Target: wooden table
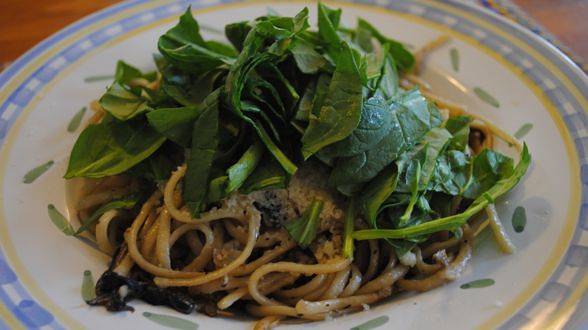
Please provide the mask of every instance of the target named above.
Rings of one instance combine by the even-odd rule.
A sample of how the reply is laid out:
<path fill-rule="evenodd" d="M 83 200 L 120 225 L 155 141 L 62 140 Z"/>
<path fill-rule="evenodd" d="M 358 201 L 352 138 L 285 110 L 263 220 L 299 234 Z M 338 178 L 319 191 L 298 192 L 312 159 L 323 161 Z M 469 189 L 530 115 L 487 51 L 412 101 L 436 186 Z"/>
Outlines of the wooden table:
<path fill-rule="evenodd" d="M 118 0 L 57 0 L 43 1 L 21 0 L 0 0 L 0 64 L 12 61 L 33 46 L 56 31 L 88 14 L 118 2 Z M 583 59 L 588 59 L 588 0 L 514 0 L 517 4 L 544 26 Z"/>

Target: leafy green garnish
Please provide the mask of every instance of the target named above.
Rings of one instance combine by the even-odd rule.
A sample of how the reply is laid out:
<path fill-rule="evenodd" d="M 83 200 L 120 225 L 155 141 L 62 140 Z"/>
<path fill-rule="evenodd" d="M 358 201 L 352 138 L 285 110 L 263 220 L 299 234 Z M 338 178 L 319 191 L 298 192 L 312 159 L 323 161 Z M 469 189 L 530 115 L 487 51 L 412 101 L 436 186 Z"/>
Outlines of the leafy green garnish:
<path fill-rule="evenodd" d="M 404 239 L 416 237 L 444 230 L 455 230 L 464 224 L 470 218 L 482 210 L 493 200 L 504 194 L 513 188 L 525 174 L 529 166 L 531 159 L 527 146 L 524 145 L 519 162 L 510 175 L 501 179 L 481 196 L 475 199 L 473 203 L 463 212 L 458 214 L 434 220 L 414 226 L 398 229 L 372 229 L 356 231 L 353 235 L 354 238 L 359 240 L 388 238 L 397 239 Z"/>
<path fill-rule="evenodd" d="M 164 142 L 165 138 L 143 122 L 119 121 L 113 118 L 107 118 L 97 125 L 90 125 L 81 133 L 72 150 L 65 178 L 81 177 L 98 178 L 119 174 L 129 169 L 154 153 Z"/>
<path fill-rule="evenodd" d="M 316 236 L 320 218 L 324 202 L 321 200 L 313 200 L 313 201 L 307 210 L 303 213 L 301 217 L 286 223 L 284 227 L 292 238 L 302 247 L 305 248 L 310 245 Z"/>
<path fill-rule="evenodd" d="M 111 210 L 120 209 L 130 209 L 134 207 L 139 202 L 141 194 L 135 194 L 128 197 L 121 199 L 112 201 L 105 204 L 101 206 L 93 212 L 91 216 L 84 220 L 83 224 L 78 229 L 75 233 L 76 236 L 86 231 L 105 213 Z"/>
<path fill-rule="evenodd" d="M 192 140 L 190 153 L 187 157 L 187 168 L 184 180 L 184 185 L 183 196 L 186 203 L 193 215 L 198 215 L 206 198 L 209 181 L 209 176 L 214 158 L 219 144 L 218 138 L 219 128 L 219 105 L 218 94 L 211 95 L 209 100 L 207 97 L 206 107 L 198 118 L 194 123 L 192 134 Z"/>

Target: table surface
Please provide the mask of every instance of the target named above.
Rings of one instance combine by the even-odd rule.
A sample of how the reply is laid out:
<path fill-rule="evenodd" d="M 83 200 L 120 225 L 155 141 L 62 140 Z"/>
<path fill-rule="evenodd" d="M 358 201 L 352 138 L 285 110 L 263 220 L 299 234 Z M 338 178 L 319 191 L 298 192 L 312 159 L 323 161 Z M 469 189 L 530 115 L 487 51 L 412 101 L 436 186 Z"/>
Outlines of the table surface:
<path fill-rule="evenodd" d="M 1 0 L 0 5 L 0 44 L 2 48 L 0 52 L 0 64 L 12 61 L 40 41 L 69 24 L 93 12 L 118 2 L 118 0 L 59 0 L 43 1 L 21 0 Z M 517 4 L 580 57 L 588 60 L 588 0 L 512 0 Z"/>

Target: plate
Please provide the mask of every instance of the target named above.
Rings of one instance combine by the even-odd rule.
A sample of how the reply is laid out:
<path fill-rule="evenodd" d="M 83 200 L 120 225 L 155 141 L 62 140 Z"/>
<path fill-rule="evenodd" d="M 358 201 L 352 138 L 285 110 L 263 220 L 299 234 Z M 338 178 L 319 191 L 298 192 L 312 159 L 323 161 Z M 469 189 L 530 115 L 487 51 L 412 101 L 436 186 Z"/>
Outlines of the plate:
<path fill-rule="evenodd" d="M 533 156 L 533 166 L 525 180 L 500 203 L 499 212 L 517 248 L 515 255 L 500 255 L 491 239 L 480 239 L 476 247 L 473 262 L 461 278 L 441 288 L 419 295 L 403 295 L 365 311 L 314 324 L 288 325 L 284 328 L 318 327 L 328 329 L 350 328 L 368 322 L 364 329 L 379 325 L 402 329 L 442 327 L 457 329 L 482 328 L 561 327 L 588 328 L 588 197 L 587 193 L 588 175 L 588 80 L 585 74 L 555 48 L 530 32 L 498 16 L 461 2 L 441 1 L 375 0 L 368 3 L 336 3 L 343 9 L 345 25 L 353 25 L 357 16 L 364 17 L 386 33 L 416 48 L 443 34 L 450 36 L 451 42 L 429 56 L 424 76 L 435 92 L 489 118 L 504 130 L 513 134 L 522 128 Z M 83 303 L 80 294 L 84 271 L 90 271 L 96 278 L 104 269 L 108 259 L 86 242 L 65 237 L 48 217 L 48 204 L 66 212 L 64 175 L 68 154 L 80 130 L 68 132 L 68 124 L 81 109 L 102 93 L 119 58 L 145 69 L 150 67 L 158 36 L 175 22 L 179 15 L 190 3 L 208 38 L 223 38 L 221 31 L 226 23 L 256 17 L 272 9 L 281 14 L 293 14 L 306 4 L 314 15 L 315 3 L 300 1 L 277 2 L 191 1 L 138 1 L 125 2 L 92 15 L 60 31 L 31 50 L 0 74 L 0 169 L 2 192 L 0 203 L 0 328 L 158 328 L 162 326 L 209 329 L 223 326 L 250 327 L 249 321 L 212 318 L 201 315 L 181 316 L 162 308 L 138 304 L 136 313 L 110 314 L 99 308 L 91 309 Z M 516 234 L 509 222 L 517 206 L 526 208 L 528 221 L 525 231 Z M 492 278 L 496 283 L 489 287 L 464 290 L 459 285 L 481 278 Z M 40 165 L 45 165 L 35 180 L 24 175 Z"/>

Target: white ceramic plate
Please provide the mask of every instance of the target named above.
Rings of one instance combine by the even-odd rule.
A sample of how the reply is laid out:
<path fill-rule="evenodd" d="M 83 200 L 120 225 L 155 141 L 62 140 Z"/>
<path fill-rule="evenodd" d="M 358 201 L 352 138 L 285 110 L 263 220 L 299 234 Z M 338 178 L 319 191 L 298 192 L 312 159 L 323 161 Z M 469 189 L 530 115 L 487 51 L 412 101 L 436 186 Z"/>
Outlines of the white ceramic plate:
<path fill-rule="evenodd" d="M 588 86 L 586 75 L 562 54 L 541 39 L 501 18 L 468 5 L 449 1 L 432 2 L 400 0 L 380 0 L 373 4 L 342 3 L 345 24 L 353 25 L 357 16 L 364 17 L 391 36 L 417 47 L 441 34 L 451 35 L 451 43 L 431 55 L 424 74 L 436 92 L 490 118 L 507 132 L 513 133 L 529 122 L 533 127 L 524 138 L 533 154 L 533 166 L 526 178 L 501 204 L 499 211 L 518 250 L 515 255 L 501 255 L 490 240 L 483 240 L 478 244 L 473 261 L 462 278 L 442 288 L 418 295 L 406 295 L 373 307 L 368 311 L 338 318 L 332 321 L 291 327 L 350 328 L 371 320 L 398 329 L 447 328 L 451 329 L 540 327 L 588 327 L 588 302 L 585 293 L 588 286 L 587 158 L 588 144 L 587 102 Z M 151 54 L 156 51 L 156 38 L 173 24 L 189 2 L 149 1 L 127 1 L 93 15 L 63 30 L 28 52 L 0 75 L 0 168 L 2 195 L 0 207 L 0 328 L 148 328 L 199 325 L 202 330 L 223 327 L 245 328 L 251 326 L 245 322 L 197 315 L 176 315 L 166 309 L 139 304 L 135 313 L 110 314 L 99 308 L 90 308 L 81 301 L 80 292 L 83 271 L 91 270 L 96 278 L 104 270 L 107 258 L 81 241 L 65 237 L 47 217 L 47 204 L 53 204 L 65 213 L 64 174 L 68 154 L 79 132 L 69 133 L 66 129 L 71 118 L 83 107 L 102 93 L 108 80 L 84 81 L 87 77 L 111 74 L 119 58 L 146 69 L 152 67 Z M 274 3 L 262 2 L 219 4 L 234 1 L 203 0 L 190 2 L 198 20 L 206 27 L 207 38 L 222 38 L 214 29 L 222 29 L 226 23 L 255 17 L 267 12 L 268 5 L 281 14 L 293 14 L 307 4 L 314 14 L 315 4 L 295 1 Z M 515 234 L 509 221 L 516 206 L 525 206 L 528 222 L 524 232 Z M 31 169 L 52 160 L 55 164 L 32 183 L 23 183 L 23 176 Z M 493 278 L 496 284 L 480 289 L 460 289 L 461 284 L 481 278 Z M 491 105 L 474 91 L 482 89 L 500 104 Z M 451 59 L 452 49 L 459 55 L 456 64 Z M 174 315 L 181 319 L 169 318 L 159 314 Z"/>

